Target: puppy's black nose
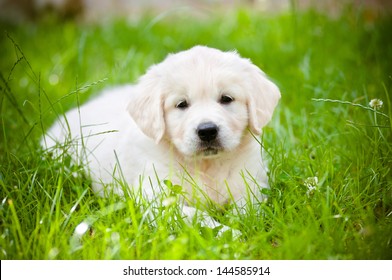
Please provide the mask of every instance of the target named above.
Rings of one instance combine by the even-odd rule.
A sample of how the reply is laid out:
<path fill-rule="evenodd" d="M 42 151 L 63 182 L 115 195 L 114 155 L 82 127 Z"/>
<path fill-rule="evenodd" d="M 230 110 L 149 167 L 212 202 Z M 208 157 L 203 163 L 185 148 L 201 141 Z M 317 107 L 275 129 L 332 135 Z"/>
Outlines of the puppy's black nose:
<path fill-rule="evenodd" d="M 204 122 L 206 123 L 202 123 L 198 126 L 196 131 L 201 141 L 211 141 L 215 140 L 218 134 L 218 129 L 217 125 L 211 122 Z"/>

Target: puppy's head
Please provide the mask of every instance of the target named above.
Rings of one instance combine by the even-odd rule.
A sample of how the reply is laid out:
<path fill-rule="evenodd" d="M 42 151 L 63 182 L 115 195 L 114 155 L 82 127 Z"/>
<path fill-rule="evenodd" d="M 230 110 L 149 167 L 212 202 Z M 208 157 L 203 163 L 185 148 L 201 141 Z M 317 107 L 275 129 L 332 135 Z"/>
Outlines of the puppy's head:
<path fill-rule="evenodd" d="M 129 112 L 142 131 L 158 143 L 164 137 L 168 139 L 183 156 L 209 156 L 233 150 L 240 145 L 242 138 L 248 127 L 254 134 L 260 135 L 262 127 L 269 122 L 280 97 L 280 93 L 277 87 L 266 78 L 265 74 L 248 60 L 241 58 L 236 52 L 225 52 L 205 47 L 198 46 L 189 50 L 170 55 L 162 62 L 151 67 L 141 79 L 137 85 L 137 95 L 133 98 L 128 107 Z"/>

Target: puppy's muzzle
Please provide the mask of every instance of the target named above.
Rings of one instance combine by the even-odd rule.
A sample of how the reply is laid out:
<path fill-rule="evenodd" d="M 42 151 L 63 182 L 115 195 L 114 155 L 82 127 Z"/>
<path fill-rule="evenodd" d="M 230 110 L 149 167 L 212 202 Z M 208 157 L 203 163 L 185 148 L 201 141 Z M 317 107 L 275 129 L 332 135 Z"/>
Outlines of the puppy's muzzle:
<path fill-rule="evenodd" d="M 198 147 L 198 154 L 200 154 L 204 156 L 210 156 L 217 155 L 220 150 L 222 150 L 222 147 L 219 140 L 219 129 L 217 125 L 212 122 L 206 122 L 202 123 L 197 127 L 196 132 L 200 140 Z"/>
<path fill-rule="evenodd" d="M 217 139 L 219 129 L 217 125 L 212 122 L 204 122 L 206 123 L 202 123 L 198 126 L 196 131 L 198 136 L 201 141 L 206 142 L 210 142 L 216 140 L 216 137 Z"/>

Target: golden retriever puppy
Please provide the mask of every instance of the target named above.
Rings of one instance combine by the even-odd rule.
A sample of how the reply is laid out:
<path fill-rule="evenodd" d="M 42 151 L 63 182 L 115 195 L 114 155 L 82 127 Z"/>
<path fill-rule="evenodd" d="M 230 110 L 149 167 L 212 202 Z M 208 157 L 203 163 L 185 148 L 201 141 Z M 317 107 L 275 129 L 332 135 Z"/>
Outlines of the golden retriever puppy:
<path fill-rule="evenodd" d="M 136 85 L 128 85 L 111 89 L 82 106 L 72 110 L 54 124 L 43 139 L 42 145 L 47 148 L 57 147 L 64 144 L 75 161 L 84 164 L 93 181 L 93 188 L 97 193 L 104 195 L 112 193 L 123 194 L 124 185 L 141 191 L 147 199 L 154 201 L 160 193 L 165 192 L 164 179 L 182 187 L 183 198 L 180 202 L 185 216 L 191 218 L 196 212 L 195 205 L 200 208 L 208 207 L 211 203 L 223 206 L 230 203 L 236 203 L 240 209 L 248 202 L 257 201 L 261 196 L 260 189 L 268 187 L 267 170 L 261 156 L 261 146 L 258 140 L 264 126 L 269 122 L 280 97 L 280 92 L 276 85 L 269 80 L 262 71 L 247 59 L 242 58 L 235 52 L 226 52 L 202 46 L 197 46 L 188 50 L 169 55 L 164 61 L 149 68 Z M 219 225 L 212 219 L 205 216 L 205 225 L 212 227 Z"/>

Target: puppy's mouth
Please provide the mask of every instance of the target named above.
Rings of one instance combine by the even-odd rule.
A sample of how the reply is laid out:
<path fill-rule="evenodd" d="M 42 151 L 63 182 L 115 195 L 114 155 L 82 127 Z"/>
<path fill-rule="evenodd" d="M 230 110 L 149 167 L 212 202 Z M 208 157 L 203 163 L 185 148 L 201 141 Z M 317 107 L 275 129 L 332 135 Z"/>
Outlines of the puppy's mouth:
<path fill-rule="evenodd" d="M 209 143 L 208 141 L 207 143 L 203 142 L 199 144 L 199 147 L 197 151 L 197 155 L 205 157 L 212 157 L 218 155 L 222 150 L 223 152 L 223 147 L 218 143 L 214 141 L 214 142 Z"/>
<path fill-rule="evenodd" d="M 218 154 L 219 150 L 214 148 L 207 148 L 200 152 L 202 155 L 207 157 L 209 156 L 213 156 Z"/>

